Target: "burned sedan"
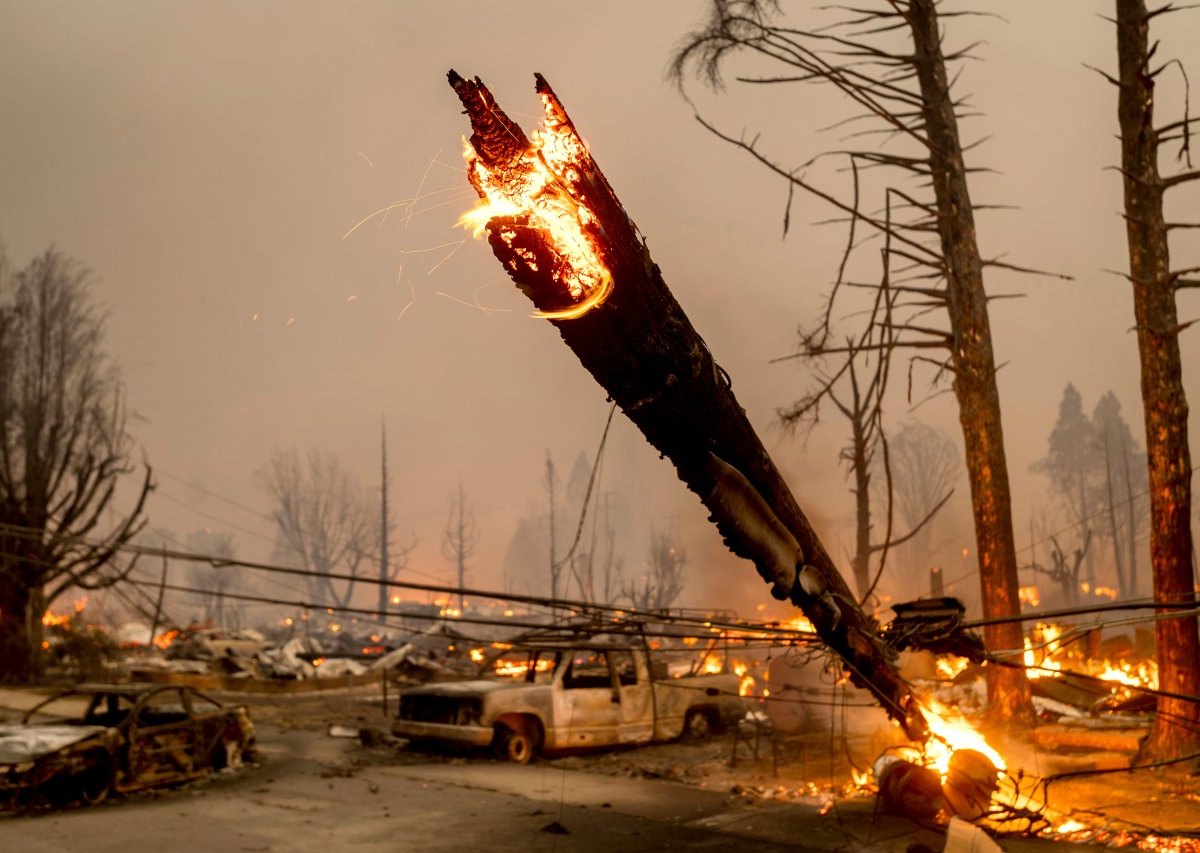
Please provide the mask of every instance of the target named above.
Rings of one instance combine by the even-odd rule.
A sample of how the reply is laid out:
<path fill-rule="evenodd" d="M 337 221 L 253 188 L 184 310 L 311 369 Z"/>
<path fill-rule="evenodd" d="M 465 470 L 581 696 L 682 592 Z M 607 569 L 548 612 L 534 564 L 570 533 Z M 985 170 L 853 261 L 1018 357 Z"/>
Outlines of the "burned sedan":
<path fill-rule="evenodd" d="M 255 731 L 244 706 L 225 706 L 191 687 L 148 685 L 84 685 L 59 692 L 28 711 L 19 724 L 0 725 L 0 808 L 22 809 L 100 802 L 113 792 L 122 793 L 185 782 L 224 768 L 234 768 L 255 757 Z"/>

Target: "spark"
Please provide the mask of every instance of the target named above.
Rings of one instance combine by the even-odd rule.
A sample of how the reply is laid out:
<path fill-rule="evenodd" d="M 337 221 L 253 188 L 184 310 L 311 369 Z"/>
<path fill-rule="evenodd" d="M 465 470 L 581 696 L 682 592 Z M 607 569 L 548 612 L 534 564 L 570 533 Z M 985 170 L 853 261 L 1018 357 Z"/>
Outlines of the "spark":
<path fill-rule="evenodd" d="M 391 210 L 402 207 L 407 208 L 405 223 L 418 214 L 427 212 L 449 204 L 454 204 L 475 194 L 470 190 L 457 187 L 450 187 L 442 189 L 429 191 L 424 197 L 407 198 L 395 201 L 366 216 L 354 225 L 343 235 L 342 239 L 346 239 L 366 223 L 379 216 L 386 216 Z M 423 198 L 453 192 L 454 196 L 445 201 L 417 210 L 411 208 Z"/>
<path fill-rule="evenodd" d="M 448 253 L 425 274 L 430 276 L 456 253 L 463 244 L 467 242 L 466 237 L 455 245 L 453 249 Z"/>
<path fill-rule="evenodd" d="M 477 299 L 474 303 L 468 302 L 452 295 L 438 290 L 434 295 L 441 296 L 468 307 L 474 308 L 488 315 L 499 312 L 504 313 L 508 313 L 512 309 L 490 307 L 482 306 Z M 477 289 L 476 295 L 479 293 Z"/>
<path fill-rule="evenodd" d="M 408 285 L 410 292 L 410 300 L 403 308 L 397 317 L 397 321 L 401 320 L 407 312 L 415 303 L 415 292 L 410 281 Z M 397 276 L 397 283 L 400 284 L 400 271 L 401 273 L 403 268 L 401 265 L 401 269 Z"/>
<path fill-rule="evenodd" d="M 406 217 L 403 223 L 402 230 L 406 230 L 408 225 L 411 220 L 413 213 L 412 209 L 420 198 L 430 171 L 433 167 L 434 162 L 439 158 L 443 149 L 439 148 L 435 155 L 427 164 L 424 172 L 420 181 L 412 203 L 406 213 Z"/>
<path fill-rule="evenodd" d="M 258 321 L 260 316 L 259 313 L 256 312 L 252 314 L 252 321 Z"/>
<path fill-rule="evenodd" d="M 346 300 L 348 302 L 356 302 L 359 296 L 355 295 L 349 295 Z"/>
<path fill-rule="evenodd" d="M 373 168 L 374 164 L 361 150 L 356 153 L 366 162 L 368 166 Z"/>
<path fill-rule="evenodd" d="M 426 248 L 401 250 L 400 254 L 420 254 L 435 251 L 451 246 L 459 246 L 466 242 L 466 237 L 462 240 L 456 241 L 450 241 Z"/>
<path fill-rule="evenodd" d="M 289 317 L 285 324 L 285 327 L 289 327 L 293 325 L 295 322 L 295 318 L 293 317 Z"/>

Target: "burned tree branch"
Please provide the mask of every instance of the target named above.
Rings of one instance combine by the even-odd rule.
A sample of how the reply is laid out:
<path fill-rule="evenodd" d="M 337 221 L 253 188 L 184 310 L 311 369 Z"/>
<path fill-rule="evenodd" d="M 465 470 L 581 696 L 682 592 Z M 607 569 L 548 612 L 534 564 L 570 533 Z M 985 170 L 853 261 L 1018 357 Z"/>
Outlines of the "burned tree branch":
<path fill-rule="evenodd" d="M 450 72 L 449 80 L 473 125 L 467 175 L 485 203 L 472 215 L 501 264 L 542 315 L 548 317 L 579 360 L 656 449 L 671 460 L 684 483 L 701 498 L 733 553 L 752 561 L 776 598 L 792 600 L 812 621 L 821 639 L 843 658 L 855 683 L 869 690 L 914 739 L 926 736 L 925 721 L 883 644 L 876 625 L 862 611 L 735 398 L 728 379 L 674 297 L 617 196 L 581 141 L 558 99 L 540 74 L 536 79 L 546 115 L 544 128 L 531 139 L 502 112 L 483 83 Z"/>

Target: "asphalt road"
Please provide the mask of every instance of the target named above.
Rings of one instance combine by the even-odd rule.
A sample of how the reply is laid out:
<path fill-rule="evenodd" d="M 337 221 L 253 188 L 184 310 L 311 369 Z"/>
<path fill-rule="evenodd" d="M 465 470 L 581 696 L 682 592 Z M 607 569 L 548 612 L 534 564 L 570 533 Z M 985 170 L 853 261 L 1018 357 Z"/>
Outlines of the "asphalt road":
<path fill-rule="evenodd" d="M 182 788 L 121 799 L 95 807 L 35 815 L 0 817 L 0 851 L 23 853 L 161 853 L 165 851 L 284 851 L 288 853 L 352 851 L 552 851 L 566 853 L 667 850 L 806 851 L 904 851 L 917 840 L 941 851 L 945 837 L 901 819 L 875 816 L 871 799 L 848 801 L 823 816 L 813 804 L 774 801 L 669 782 L 560 769 L 542 762 L 526 766 L 360 746 L 356 741 L 329 737 L 322 733 L 260 726 L 263 763 Z M 1005 850 L 1043 849 L 1049 842 L 1005 841 Z"/>

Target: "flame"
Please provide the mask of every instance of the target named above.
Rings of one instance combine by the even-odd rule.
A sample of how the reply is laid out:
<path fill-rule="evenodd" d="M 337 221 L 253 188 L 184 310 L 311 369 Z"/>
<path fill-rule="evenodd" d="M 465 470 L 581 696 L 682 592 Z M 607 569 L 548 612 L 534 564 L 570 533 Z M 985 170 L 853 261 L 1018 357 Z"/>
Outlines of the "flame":
<path fill-rule="evenodd" d="M 1059 834 L 1064 834 L 1077 832 L 1081 830 L 1090 829 L 1087 825 L 1079 821 L 1072 819 L 1068 819 L 1057 825 L 1053 829 L 1054 833 Z"/>
<path fill-rule="evenodd" d="M 724 671 L 723 663 L 716 657 L 709 657 L 705 659 L 702 670 L 703 674 L 718 674 Z"/>
<path fill-rule="evenodd" d="M 1028 586 L 1022 586 L 1018 588 L 1018 597 L 1021 604 L 1027 605 L 1033 607 L 1038 607 L 1040 604 L 1040 594 L 1037 585 L 1030 585 Z"/>
<path fill-rule="evenodd" d="M 1118 591 L 1114 588 L 1102 586 L 1098 586 L 1093 590 L 1093 594 L 1098 597 L 1105 597 L 1111 600 L 1116 600 L 1118 596 Z"/>
<path fill-rule="evenodd" d="M 171 629 L 164 632 L 156 637 L 152 641 L 153 645 L 160 649 L 164 650 L 170 647 L 177 638 L 181 637 L 181 632 L 175 629 Z"/>
<path fill-rule="evenodd" d="M 1096 674 L 1098 678 L 1108 681 L 1135 687 L 1146 687 L 1157 690 L 1159 682 L 1157 662 L 1153 661 L 1146 661 L 1136 664 L 1126 662 L 1115 664 L 1106 661 L 1101 665 L 1105 668 Z"/>
<path fill-rule="evenodd" d="M 1057 677 L 1056 673 L 1047 670 L 1061 671 L 1062 667 L 1061 662 L 1052 658 L 1062 647 L 1063 629 L 1058 625 L 1038 622 L 1032 630 L 1033 637 L 1024 637 L 1024 648 L 1023 661 L 1028 679 L 1034 679 L 1048 677 Z M 1034 640 L 1038 640 L 1038 648 L 1034 649 Z"/>
<path fill-rule="evenodd" d="M 785 622 L 784 627 L 795 632 L 806 633 L 816 633 L 815 627 L 809 618 L 802 615 Z"/>
<path fill-rule="evenodd" d="M 482 196 L 474 208 L 464 213 L 456 223 L 480 238 L 496 217 L 522 217 L 527 227 L 542 233 L 554 260 L 550 277 L 563 286 L 574 304 L 564 310 L 535 312 L 534 316 L 549 319 L 575 319 L 603 303 L 614 287 L 611 274 L 601 259 L 599 248 L 592 233 L 597 219 L 585 202 L 579 183 L 590 157 L 582 141 L 560 117 L 549 98 L 542 95 L 546 116 L 542 128 L 530 134 L 530 148 L 514 163 L 507 164 L 502 171 L 492 172 L 482 163 L 473 147 L 464 139 L 464 155 L 471 181 Z M 533 270 L 538 269 L 532 252 L 519 248 L 514 251 Z M 517 232 L 500 224 L 499 236 L 511 246 Z"/>
<path fill-rule="evenodd" d="M 472 661 L 476 663 L 482 663 L 485 657 L 485 654 L 482 649 L 474 648 L 469 651 L 469 655 Z"/>
<path fill-rule="evenodd" d="M 739 696 L 748 696 L 752 695 L 756 682 L 753 676 L 748 674 L 748 666 L 743 663 L 735 663 L 733 667 L 734 674 L 739 677 Z"/>
<path fill-rule="evenodd" d="M 944 783 L 948 769 L 950 757 L 955 750 L 964 749 L 976 750 L 984 755 L 1000 770 L 1007 768 L 1005 761 L 980 733 L 975 730 L 965 718 L 932 699 L 923 710 L 932 736 L 924 747 L 925 755 L 930 764 L 941 776 Z"/>
<path fill-rule="evenodd" d="M 69 628 L 73 617 L 83 613 L 87 606 L 88 602 L 87 596 L 83 596 L 72 603 L 73 612 L 61 613 L 55 613 L 49 610 L 45 611 L 42 617 L 42 625 L 45 627 L 60 627 Z"/>
<path fill-rule="evenodd" d="M 69 627 L 71 619 L 71 614 L 57 614 L 51 611 L 47 610 L 42 617 L 42 623 L 44 627 Z"/>
<path fill-rule="evenodd" d="M 455 607 L 442 607 L 439 612 L 440 617 L 458 618 L 462 616 L 462 609 Z"/>
<path fill-rule="evenodd" d="M 946 679 L 953 679 L 966 669 L 970 662 L 968 658 L 950 655 L 952 656 L 939 657 L 935 662 L 935 666 L 939 674 Z"/>
<path fill-rule="evenodd" d="M 528 660 L 515 660 L 497 659 L 494 670 L 496 675 L 511 677 L 523 676 L 529 672 Z M 535 665 L 535 672 L 545 672 L 550 670 L 555 663 L 547 658 L 539 658 Z"/>

